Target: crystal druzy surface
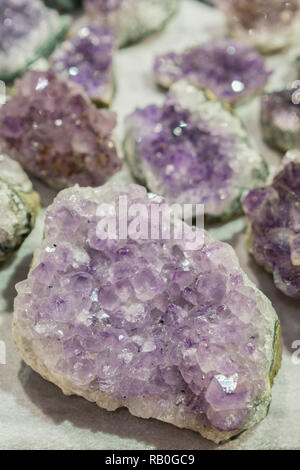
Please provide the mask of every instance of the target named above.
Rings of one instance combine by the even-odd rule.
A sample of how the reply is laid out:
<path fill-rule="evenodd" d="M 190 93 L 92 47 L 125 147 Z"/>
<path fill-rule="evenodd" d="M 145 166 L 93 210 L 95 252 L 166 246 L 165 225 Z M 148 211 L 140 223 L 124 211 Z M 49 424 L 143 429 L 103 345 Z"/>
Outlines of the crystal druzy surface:
<path fill-rule="evenodd" d="M 257 262 L 273 274 L 276 287 L 289 296 L 300 299 L 300 152 L 289 152 L 284 161 L 285 165 L 275 178 L 270 186 L 255 189 L 249 193 L 244 202 L 244 209 L 249 221 L 250 233 L 250 248 Z M 297 158 L 289 160 L 289 155 Z"/>
<path fill-rule="evenodd" d="M 267 67 L 263 58 L 251 48 L 246 45 L 225 41 L 211 43 L 190 49 L 180 54 L 170 53 L 157 57 L 154 67 L 154 72 L 158 83 L 164 87 L 169 88 L 171 84 L 180 79 L 187 79 L 199 86 L 210 89 L 213 93 L 221 99 L 233 105 L 239 102 L 247 99 L 262 91 L 269 77 L 270 71 Z"/>
<path fill-rule="evenodd" d="M 16 85 L 16 93 L 0 110 L 0 142 L 9 154 L 21 162 L 23 166 L 33 174 L 55 188 L 70 186 L 77 183 L 83 186 L 97 186 L 102 184 L 115 172 L 120 168 L 120 161 L 117 155 L 112 139 L 112 132 L 115 126 L 115 114 L 106 110 L 100 110 L 92 105 L 79 86 L 61 79 L 49 72 L 42 72 L 30 71 Z"/>
<path fill-rule="evenodd" d="M 238 118 L 222 105 L 220 101 L 208 98 L 204 91 L 184 81 L 172 85 L 171 92 L 162 106 L 151 105 L 143 109 L 138 109 L 127 118 L 126 123 L 125 153 L 134 174 L 139 180 L 144 181 L 150 190 L 163 196 L 171 203 L 205 204 L 205 215 L 212 217 L 229 217 L 241 209 L 241 196 L 248 190 L 264 182 L 266 175 L 266 166 L 261 158 L 248 143 L 246 132 Z"/>
<path fill-rule="evenodd" d="M 216 0 L 217 6 L 226 12 L 229 25 L 229 33 L 246 40 L 256 47 L 266 52 L 270 52 L 284 47 L 291 43 L 295 36 L 299 27 L 299 5 L 298 0 L 250 0 Z"/>
<path fill-rule="evenodd" d="M 131 204 L 142 204 L 150 221 L 152 204 L 164 205 L 162 198 L 146 193 L 145 188 L 135 185 L 121 188 L 116 184 L 109 183 L 103 187 L 94 189 L 75 187 L 60 192 L 46 214 L 44 243 L 34 254 L 34 261 L 28 279 L 17 285 L 18 295 L 15 302 L 15 334 L 20 349 L 31 365 L 35 355 L 37 367 L 49 379 L 59 383 L 67 393 L 79 393 L 109 410 L 125 405 L 137 416 L 158 417 L 183 427 L 192 427 L 197 430 L 216 429 L 215 439 L 226 438 L 265 416 L 271 398 L 269 374 L 273 363 L 273 351 L 277 325 L 277 317 L 269 301 L 250 282 L 242 271 L 232 248 L 228 245 L 211 239 L 207 232 L 197 229 L 205 238 L 196 250 L 188 251 L 186 239 L 153 240 L 130 238 L 119 240 L 99 239 L 97 233 L 99 203 L 113 204 L 117 211 L 118 196 L 127 197 L 128 219 L 123 211 L 120 218 L 128 229 L 134 218 L 130 216 Z M 26 346 L 26 352 L 22 347 L 22 340 Z"/>
<path fill-rule="evenodd" d="M 17 74 L 23 72 L 30 63 L 34 62 L 37 58 L 51 50 L 54 46 L 57 39 L 65 32 L 68 22 L 65 17 L 60 17 L 56 11 L 46 8 L 40 0 L 1 0 L 0 5 L 0 78 L 4 80 L 12 79 Z"/>
<path fill-rule="evenodd" d="M 261 108 L 261 121 L 264 139 L 272 146 L 280 150 L 285 151 L 294 148 L 300 148 L 300 118 L 299 93 L 295 90 L 283 90 L 267 94 L 262 97 Z"/>
<path fill-rule="evenodd" d="M 52 57 L 51 64 L 51 70 L 55 73 L 82 86 L 87 94 L 93 101 L 107 105 L 110 103 L 114 89 L 113 63 L 114 41 L 114 36 L 111 30 L 106 26 L 86 25 L 80 29 L 72 39 L 62 44 Z"/>
<path fill-rule="evenodd" d="M 180 0 L 84 0 L 84 4 L 87 14 L 96 19 L 97 23 L 101 22 L 109 25 L 115 32 L 118 45 L 123 46 L 141 39 L 145 36 L 157 30 L 161 29 L 176 10 Z"/>

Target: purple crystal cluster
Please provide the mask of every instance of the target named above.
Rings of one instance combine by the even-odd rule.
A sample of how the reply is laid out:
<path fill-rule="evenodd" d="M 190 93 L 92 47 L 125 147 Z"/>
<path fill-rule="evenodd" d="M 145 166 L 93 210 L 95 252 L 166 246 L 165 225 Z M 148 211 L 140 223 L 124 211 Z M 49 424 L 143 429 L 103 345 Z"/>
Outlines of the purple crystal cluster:
<path fill-rule="evenodd" d="M 123 4 L 127 2 L 128 4 L 128 0 L 84 0 L 84 4 L 87 11 L 94 13 L 100 12 L 104 14 L 107 14 L 111 12 L 119 9 L 122 5 Z"/>
<path fill-rule="evenodd" d="M 282 151 L 287 151 L 293 148 L 300 148 L 300 118 L 299 93 L 296 89 L 292 90 L 286 89 L 287 90 L 278 91 L 264 95 L 262 98 L 261 109 L 261 121 L 264 139 L 270 145 Z"/>
<path fill-rule="evenodd" d="M 263 295 L 247 281 L 230 246 L 212 239 L 204 232 L 204 244 L 197 250 L 187 251 L 186 241 L 139 239 L 130 236 L 126 239 L 100 239 L 97 234 L 99 204 L 103 202 L 117 205 L 119 196 L 127 196 L 128 206 L 138 203 L 144 206 L 151 221 L 151 204 L 164 204 L 161 198 L 154 198 L 142 187 L 135 185 L 122 188 L 111 183 L 96 189 L 75 187 L 61 192 L 47 212 L 45 226 L 45 240 L 35 254 L 33 266 L 27 279 L 17 286 L 18 295 L 15 304 L 15 321 L 23 335 L 30 343 L 51 374 L 60 375 L 83 392 L 103 392 L 124 405 L 142 397 L 145 405 L 150 398 L 167 409 L 176 409 L 180 415 L 195 416 L 199 420 L 221 431 L 237 432 L 246 424 L 259 404 L 261 394 L 270 387 L 269 378 L 270 357 L 266 357 L 265 330 L 266 326 L 262 304 Z M 123 222 L 128 228 L 134 218 L 129 216 Z M 272 319 L 270 329 L 276 327 Z"/>
<path fill-rule="evenodd" d="M 79 29 L 79 30 L 71 40 L 65 42 L 54 54 L 51 61 L 51 70 L 55 73 L 82 86 L 90 99 L 98 103 L 109 105 L 114 91 L 113 61 L 114 43 L 114 36 L 111 30 L 107 26 L 87 25 Z"/>
<path fill-rule="evenodd" d="M 233 105 L 250 98 L 262 91 L 266 83 L 271 72 L 266 65 L 264 59 L 255 51 L 250 47 L 246 45 L 233 42 L 223 41 L 203 45 L 190 49 L 181 54 L 170 53 L 157 57 L 154 66 L 154 71 L 157 83 L 162 86 L 168 88 L 176 81 L 180 79 L 188 79 L 196 85 L 209 89 L 219 98 Z"/>
<path fill-rule="evenodd" d="M 244 200 L 244 209 L 249 221 L 251 246 L 251 250 L 258 264 L 264 267 L 273 274 L 276 287 L 288 296 L 300 299 L 300 157 L 294 161 L 286 161 L 284 167 L 277 175 L 269 187 L 253 189 Z"/>
<path fill-rule="evenodd" d="M 112 132 L 115 125 L 115 114 L 105 110 L 99 110 L 91 104 L 79 86 L 61 79 L 49 72 L 39 72 L 31 71 L 26 74 L 24 78 L 16 83 L 16 93 L 0 110 L 0 142 L 7 153 L 19 161 L 30 172 L 55 188 L 62 188 L 77 183 L 83 186 L 97 186 L 102 184 L 114 173 L 119 169 L 121 164 L 112 141 Z"/>

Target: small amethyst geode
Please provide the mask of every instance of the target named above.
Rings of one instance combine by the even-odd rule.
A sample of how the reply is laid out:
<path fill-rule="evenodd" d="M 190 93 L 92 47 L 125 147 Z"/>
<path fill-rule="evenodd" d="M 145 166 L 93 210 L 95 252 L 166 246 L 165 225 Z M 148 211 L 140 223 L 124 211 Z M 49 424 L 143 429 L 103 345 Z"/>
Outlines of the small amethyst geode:
<path fill-rule="evenodd" d="M 114 36 L 111 30 L 106 26 L 87 25 L 79 29 L 74 37 L 68 41 L 64 42 L 57 50 L 52 57 L 51 62 L 51 70 L 55 73 L 82 86 L 89 97 L 98 104 L 109 105 L 114 91 L 113 59 L 114 45 Z"/>
<path fill-rule="evenodd" d="M 189 245 L 190 237 L 154 239 L 138 236 L 129 229 L 136 221 L 131 212 L 133 205 L 143 206 L 141 223 L 161 224 L 152 220 L 153 204 L 161 211 L 164 201 L 136 184 L 127 187 L 110 183 L 97 189 L 75 187 L 62 191 L 47 212 L 45 224 L 45 238 L 41 247 L 36 250 L 28 279 L 17 285 L 14 318 L 14 336 L 23 359 L 44 377 L 58 385 L 67 394 L 78 394 L 110 411 L 125 406 L 135 415 L 146 418 L 152 417 L 183 427 L 192 429 L 217 442 L 227 439 L 255 424 L 266 416 L 271 398 L 271 384 L 280 364 L 280 336 L 277 316 L 269 300 L 254 286 L 241 269 L 233 249 L 228 245 L 214 240 L 201 229 L 194 229 L 200 241 L 192 250 Z M 126 198 L 128 211 L 118 213 L 119 224 L 127 228 L 128 237 L 100 237 L 97 227 L 106 213 L 108 223 L 112 221 L 121 196 Z"/>
<path fill-rule="evenodd" d="M 233 105 L 246 100 L 261 92 L 265 85 L 271 72 L 267 67 L 263 58 L 255 51 L 247 45 L 226 41 L 207 44 L 192 48 L 180 54 L 176 53 L 170 53 L 157 57 L 154 67 L 154 71 L 157 83 L 163 87 L 168 88 L 176 81 L 180 79 L 186 79 L 199 86 L 209 89 L 219 98 Z"/>
<path fill-rule="evenodd" d="M 121 162 L 117 155 L 112 139 L 112 132 L 115 126 L 115 114 L 106 110 L 99 110 L 91 104 L 81 88 L 77 85 L 59 78 L 52 73 L 30 71 L 25 77 L 17 82 L 15 95 L 0 109 L 0 142 L 5 151 L 16 159 L 30 172 L 51 186 L 58 189 L 73 185 L 77 183 L 83 186 L 97 186 L 102 184 L 121 167 Z"/>
<path fill-rule="evenodd" d="M 211 218 L 226 219 L 241 211 L 241 199 L 251 188 L 264 184 L 267 174 L 266 166 L 260 155 L 251 147 L 245 130 L 239 119 L 218 100 L 210 99 L 204 91 L 185 81 L 179 81 L 172 86 L 163 106 L 151 105 L 143 109 L 138 109 L 126 118 L 126 134 L 124 144 L 125 154 L 135 177 L 142 182 L 153 192 L 161 195 L 167 199 L 169 203 L 192 204 L 204 204 L 205 214 Z"/>
<path fill-rule="evenodd" d="M 270 186 L 254 189 L 249 193 L 244 202 L 244 209 L 248 219 L 249 227 L 249 247 L 254 256 L 257 263 L 273 274 L 276 287 L 288 296 L 300 299 L 300 154 L 294 151 L 288 153 L 284 161 L 284 167 L 277 175 Z M 289 160 L 289 156 L 297 158 Z"/>

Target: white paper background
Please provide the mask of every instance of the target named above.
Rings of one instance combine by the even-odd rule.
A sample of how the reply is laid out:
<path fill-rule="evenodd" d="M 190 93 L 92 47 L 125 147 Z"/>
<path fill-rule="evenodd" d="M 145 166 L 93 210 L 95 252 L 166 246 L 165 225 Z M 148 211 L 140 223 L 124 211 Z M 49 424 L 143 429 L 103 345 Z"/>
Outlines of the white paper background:
<path fill-rule="evenodd" d="M 245 248 L 244 222 L 242 218 L 211 230 L 216 237 L 228 241 L 237 251 L 241 264 L 252 279 L 272 301 L 280 317 L 282 325 L 284 351 L 282 368 L 275 382 L 270 413 L 264 422 L 232 441 L 218 447 L 195 433 L 153 420 L 144 420 L 133 417 L 125 410 L 109 413 L 78 397 L 65 397 L 58 388 L 44 380 L 21 361 L 11 337 L 11 324 L 15 284 L 26 277 L 32 253 L 41 241 L 44 210 L 42 210 L 36 228 L 14 257 L 0 267 L 0 310 L 0 340 L 5 341 L 7 350 L 7 365 L 0 365 L 0 449 L 171 449 L 300 449 L 300 366 L 292 364 L 292 343 L 300 338 L 300 302 L 289 299 L 275 289 L 271 277 L 259 268 L 247 254 Z M 123 129 L 123 118 L 136 107 L 163 100 L 163 96 L 156 88 L 151 74 L 152 64 L 156 54 L 184 48 L 224 34 L 224 18 L 219 12 L 195 0 L 183 0 L 179 15 L 174 18 L 163 32 L 155 35 L 135 46 L 119 51 L 116 57 L 116 70 L 118 89 L 113 105 L 118 114 L 117 139 L 121 141 Z M 245 122 L 256 146 L 274 169 L 278 167 L 281 158 L 262 143 L 258 121 L 259 103 L 259 99 L 239 108 L 238 112 Z M 296 52 L 292 51 L 268 60 L 278 69 L 269 84 L 269 88 L 288 83 L 294 78 L 289 63 Z M 36 181 L 35 185 L 41 194 L 44 206 L 50 204 L 55 193 Z"/>

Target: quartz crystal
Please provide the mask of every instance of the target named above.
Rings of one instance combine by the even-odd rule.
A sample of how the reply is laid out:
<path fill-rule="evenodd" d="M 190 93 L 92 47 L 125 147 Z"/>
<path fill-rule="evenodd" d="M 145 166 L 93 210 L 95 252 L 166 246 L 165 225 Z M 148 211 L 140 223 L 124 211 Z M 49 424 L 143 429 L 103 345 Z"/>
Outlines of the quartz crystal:
<path fill-rule="evenodd" d="M 85 10 L 89 16 L 96 19 L 97 23 L 101 22 L 110 26 L 114 31 L 116 35 L 118 45 L 123 46 L 137 41 L 150 34 L 162 28 L 177 9 L 180 0 L 84 0 Z"/>
<path fill-rule="evenodd" d="M 176 81 L 180 79 L 186 79 L 199 86 L 210 89 L 213 93 L 221 99 L 233 105 L 250 98 L 256 94 L 262 91 L 268 79 L 270 72 L 261 56 L 247 45 L 224 41 L 207 44 L 192 48 L 181 54 L 170 53 L 157 57 L 154 67 L 154 71 L 157 83 L 163 87 L 168 88 Z"/>
<path fill-rule="evenodd" d="M 30 71 L 16 85 L 17 89 L 16 93 L 0 110 L 0 143 L 7 152 L 22 163 L 27 170 L 53 187 L 58 189 L 78 183 L 83 186 L 97 186 L 102 184 L 114 173 L 120 168 L 121 162 L 118 157 L 112 139 L 112 131 L 115 125 L 115 114 L 109 111 L 98 109 L 91 104 L 80 86 L 61 79 L 49 72 L 42 72 Z"/>
<path fill-rule="evenodd" d="M 206 215 L 212 218 L 228 218 L 241 210 L 241 197 L 249 190 L 264 183 L 267 172 L 265 163 L 248 142 L 246 131 L 238 118 L 219 101 L 208 97 L 205 91 L 184 81 L 180 81 L 171 86 L 171 94 L 167 97 L 163 106 L 151 105 L 143 109 L 138 109 L 126 119 L 126 135 L 124 145 L 126 157 L 136 178 L 145 183 L 150 190 L 163 196 L 171 203 L 190 204 L 204 204 Z"/>
<path fill-rule="evenodd" d="M 295 90 L 285 89 L 287 90 L 278 91 L 264 95 L 262 98 L 261 109 L 261 122 L 264 140 L 271 146 L 283 151 L 286 151 L 293 148 L 300 148 L 300 120 L 299 93 Z"/>
<path fill-rule="evenodd" d="M 288 296 L 300 299 L 300 151 L 289 151 L 284 160 L 284 167 L 277 175 L 269 186 L 252 190 L 244 201 L 244 208 L 249 224 L 249 246 L 258 264 L 273 273 L 275 286 Z"/>
<path fill-rule="evenodd" d="M 36 216 L 39 210 L 39 198 L 37 193 L 33 191 L 32 184 L 22 169 L 18 162 L 13 160 L 5 154 L 0 153 L 0 263 L 17 249 L 24 239 L 31 231 L 34 226 Z"/>
<path fill-rule="evenodd" d="M 68 26 L 69 22 L 65 17 L 59 16 L 57 12 L 48 8 L 39 0 L 1 0 L 0 7 L 0 79 L 5 80 L 11 80 L 18 74 L 22 73 L 28 66 L 41 56 L 51 51 L 54 47 L 56 42 L 65 32 Z"/>
<path fill-rule="evenodd" d="M 299 4 L 298 0 L 220 0 L 214 0 L 219 8 L 226 12 L 228 21 L 228 29 L 230 34 L 241 39 L 245 40 L 255 47 L 264 52 L 272 52 L 284 48 L 292 42 L 298 32 L 299 26 Z"/>
<path fill-rule="evenodd" d="M 82 86 L 90 99 L 100 104 L 109 105 L 114 91 L 113 61 L 114 43 L 114 36 L 111 30 L 106 26 L 98 26 L 86 25 L 80 29 L 72 39 L 62 44 L 53 55 L 51 62 L 51 70 L 62 77 L 75 82 Z"/>
<path fill-rule="evenodd" d="M 205 436 L 218 442 L 237 434 L 265 417 L 271 400 L 271 384 L 280 364 L 280 343 L 278 319 L 269 300 L 257 289 L 242 271 L 233 249 L 228 245 L 213 239 L 201 229 L 194 229 L 201 242 L 192 249 L 189 244 L 190 237 L 155 239 L 140 236 L 129 229 L 136 221 L 130 210 L 137 204 L 143 207 L 140 223 L 162 228 L 158 218 L 151 218 L 154 205 L 160 212 L 165 204 L 162 198 L 146 192 L 143 187 L 137 185 L 123 186 L 113 182 L 99 188 L 69 188 L 59 193 L 47 212 L 45 224 L 45 240 L 35 253 L 33 264 L 27 279 L 17 285 L 14 318 L 14 336 L 22 356 L 31 367 L 56 384 L 67 394 L 78 394 L 111 411 L 125 405 L 134 415 L 146 418 L 152 417 L 200 432 Z M 103 220 L 112 221 L 118 215 L 119 224 L 128 229 L 128 237 L 101 237 L 97 228 Z M 119 211 L 119 197 L 126 198 L 128 211 Z"/>

